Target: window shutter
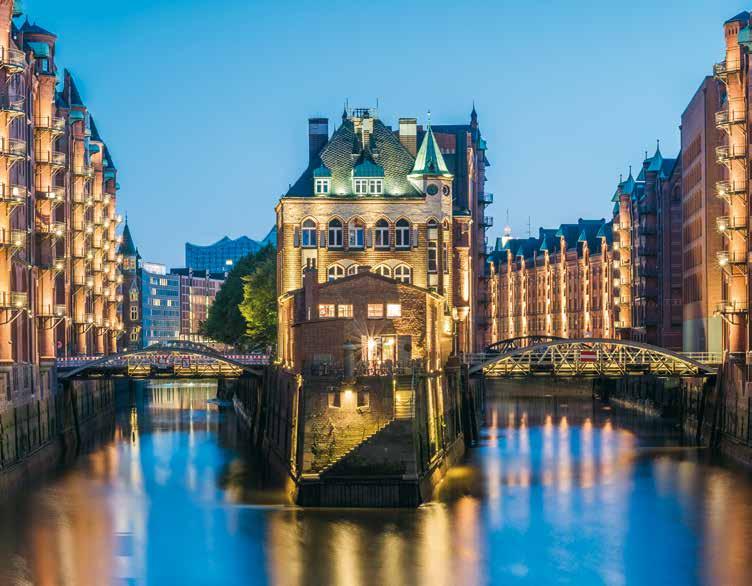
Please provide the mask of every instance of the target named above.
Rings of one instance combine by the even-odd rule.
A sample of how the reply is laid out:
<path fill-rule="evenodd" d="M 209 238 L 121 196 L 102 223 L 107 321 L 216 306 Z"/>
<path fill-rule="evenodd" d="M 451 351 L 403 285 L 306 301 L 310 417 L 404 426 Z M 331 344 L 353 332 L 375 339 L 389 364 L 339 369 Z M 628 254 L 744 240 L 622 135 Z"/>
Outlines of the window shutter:
<path fill-rule="evenodd" d="M 411 231 L 411 246 L 414 248 L 418 246 L 418 231 L 417 227 L 413 227 Z"/>
<path fill-rule="evenodd" d="M 326 245 L 326 229 L 322 229 L 320 233 L 320 247 L 325 249 Z"/>
<path fill-rule="evenodd" d="M 294 229 L 293 242 L 293 246 L 296 247 L 300 246 L 300 231 L 299 227 L 295 227 Z"/>
<path fill-rule="evenodd" d="M 367 248 L 371 248 L 373 245 L 373 228 L 368 228 L 366 231 L 366 239 L 365 244 Z"/>

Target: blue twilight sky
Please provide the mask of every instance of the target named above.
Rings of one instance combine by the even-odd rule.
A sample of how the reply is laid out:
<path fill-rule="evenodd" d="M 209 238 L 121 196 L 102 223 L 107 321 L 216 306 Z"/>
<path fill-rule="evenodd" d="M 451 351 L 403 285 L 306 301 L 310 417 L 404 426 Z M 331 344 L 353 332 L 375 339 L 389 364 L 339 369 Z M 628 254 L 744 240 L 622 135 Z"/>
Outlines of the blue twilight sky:
<path fill-rule="evenodd" d="M 352 106 L 371 106 L 379 99 L 381 118 L 393 125 L 399 116 L 417 116 L 422 124 L 429 108 L 436 123 L 465 123 L 474 99 L 491 161 L 487 190 L 495 194 L 493 238 L 501 232 L 507 208 L 515 235 L 527 234 L 528 216 L 535 227 L 610 215 L 610 199 L 619 176 L 631 164 L 637 166 L 659 137 L 665 157 L 677 152 L 679 116 L 703 78 L 723 55 L 722 22 L 749 6 L 738 0 L 633 0 L 629 2 L 502 0 L 449 1 L 443 0 L 316 1 L 308 2 L 241 0 L 23 0 L 30 20 L 58 34 L 58 64 L 71 69 L 119 168 L 119 209 L 126 213 L 143 257 L 175 266 L 184 263 L 184 241 L 207 244 L 225 235 L 262 238 L 274 223 L 274 203 L 305 167 L 307 155 L 307 117 L 322 115 L 337 123 L 346 98 Z"/>

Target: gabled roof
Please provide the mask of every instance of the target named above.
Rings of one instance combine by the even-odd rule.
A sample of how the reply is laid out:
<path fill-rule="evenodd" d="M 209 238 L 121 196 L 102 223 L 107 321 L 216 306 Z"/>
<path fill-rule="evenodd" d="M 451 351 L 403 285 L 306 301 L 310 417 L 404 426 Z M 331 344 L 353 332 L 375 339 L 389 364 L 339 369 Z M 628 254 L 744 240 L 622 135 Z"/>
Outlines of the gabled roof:
<path fill-rule="evenodd" d="M 20 29 L 21 33 L 36 34 L 50 36 L 50 37 L 57 38 L 55 34 L 35 24 L 29 22 L 27 17 Z"/>
<path fill-rule="evenodd" d="M 331 177 L 331 172 L 326 166 L 322 164 L 313 171 L 313 176 L 316 177 Z"/>
<path fill-rule="evenodd" d="M 613 242 L 613 220 L 608 222 L 604 222 L 601 226 L 598 231 L 597 237 L 600 238 L 605 239 L 608 246 L 610 246 Z"/>
<path fill-rule="evenodd" d="M 437 175 L 451 177 L 438 145 L 430 124 L 417 153 L 414 166 L 409 176 L 416 177 L 426 175 Z"/>
<path fill-rule="evenodd" d="M 368 151 L 364 151 L 359 160 L 353 169 L 353 177 L 384 177 L 384 168 L 373 161 Z"/>
<path fill-rule="evenodd" d="M 559 237 L 564 238 L 566 250 L 572 250 L 576 249 L 579 239 L 580 232 L 581 232 L 579 224 L 561 224 L 556 234 Z"/>
<path fill-rule="evenodd" d="M 746 11 L 743 11 L 728 20 L 723 24 L 729 24 L 735 22 L 747 23 L 750 19 L 750 13 Z"/>
<path fill-rule="evenodd" d="M 72 75 L 68 69 L 64 69 L 64 83 L 62 95 L 62 99 L 64 107 L 79 106 L 84 106 L 82 99 Z"/>
<path fill-rule="evenodd" d="M 89 122 L 90 122 L 91 137 L 90 138 L 94 141 L 103 142 L 95 123 L 93 116 L 90 116 Z"/>
<path fill-rule="evenodd" d="M 306 197 L 314 195 L 313 171 L 323 165 L 330 169 L 332 181 L 329 194 L 333 196 L 342 195 L 353 195 L 352 177 L 354 169 L 366 149 L 374 163 L 383 168 L 384 178 L 384 196 L 416 196 L 421 195 L 407 178 L 414 165 L 414 158 L 389 128 L 377 119 L 373 119 L 373 126 L 368 145 L 362 145 L 352 120 L 346 118 L 318 155 L 311 160 L 307 168 L 286 193 L 286 197 Z"/>
<path fill-rule="evenodd" d="M 560 244 L 560 239 L 557 235 L 558 229 L 555 228 L 551 229 L 539 228 L 539 241 L 540 243 L 539 250 L 543 251 L 547 251 L 550 253 L 556 252 Z"/>

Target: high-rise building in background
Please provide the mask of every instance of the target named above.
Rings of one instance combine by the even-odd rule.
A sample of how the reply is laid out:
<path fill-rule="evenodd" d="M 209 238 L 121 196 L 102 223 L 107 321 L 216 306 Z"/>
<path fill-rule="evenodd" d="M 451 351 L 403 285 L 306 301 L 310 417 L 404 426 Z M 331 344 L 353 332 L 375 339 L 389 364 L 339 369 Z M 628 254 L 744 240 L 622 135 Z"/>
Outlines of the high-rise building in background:
<path fill-rule="evenodd" d="M 208 341 L 201 335 L 201 325 L 208 318 L 209 310 L 226 279 L 227 273 L 212 273 L 208 271 L 195 270 L 188 268 L 177 268 L 170 271 L 171 275 L 178 275 L 180 279 L 180 302 L 181 324 L 179 338 L 185 340 L 200 342 Z"/>
<path fill-rule="evenodd" d="M 731 200 L 731 191 L 724 179 L 724 168 L 717 163 L 717 150 L 723 137 L 716 124 L 716 114 L 721 108 L 722 84 L 714 77 L 706 77 L 681 116 L 682 228 L 683 270 L 683 350 L 691 352 L 720 352 L 723 348 L 723 319 L 719 310 L 723 309 L 723 274 L 718 262 L 718 253 L 725 248 L 724 238 L 731 238 L 746 226 L 745 222 L 730 222 L 723 209 L 725 200 Z"/>
<path fill-rule="evenodd" d="M 233 240 L 226 236 L 213 244 L 204 246 L 197 245 L 190 243 L 185 243 L 185 266 L 195 271 L 208 271 L 212 273 L 218 273 L 229 272 L 240 259 L 259 250 L 268 245 L 276 246 L 276 226 L 259 242 L 243 236 Z"/>
<path fill-rule="evenodd" d="M 181 324 L 180 301 L 180 275 L 169 274 L 165 265 L 143 262 L 141 272 L 142 334 L 142 341 L 143 347 L 162 342 L 179 339 Z"/>
<path fill-rule="evenodd" d="M 66 70 L 59 85 L 56 57 L 57 36 L 34 23 L 13 21 L 21 13 L 11 0 L 0 1 L 0 397 L 11 400 L 18 393 L 41 387 L 48 390 L 50 383 L 49 371 L 57 356 L 114 352 L 122 327 L 120 317 L 120 268 L 117 254 L 116 171 L 113 160 L 70 73 Z"/>

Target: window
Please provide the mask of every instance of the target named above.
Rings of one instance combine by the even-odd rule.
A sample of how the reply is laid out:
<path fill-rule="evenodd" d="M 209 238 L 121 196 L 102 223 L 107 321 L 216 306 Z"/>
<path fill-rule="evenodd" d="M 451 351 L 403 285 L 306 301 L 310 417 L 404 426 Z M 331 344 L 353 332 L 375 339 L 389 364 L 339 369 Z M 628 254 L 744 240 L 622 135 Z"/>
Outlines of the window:
<path fill-rule="evenodd" d="M 364 248 L 364 224 L 359 220 L 351 220 L 348 226 L 348 246 L 351 248 Z"/>
<path fill-rule="evenodd" d="M 428 272 L 433 273 L 437 272 L 437 242 L 433 241 L 428 242 Z"/>
<path fill-rule="evenodd" d="M 376 222 L 375 229 L 375 248 L 389 248 L 390 244 L 389 231 L 389 224 L 385 219 L 381 219 Z"/>
<path fill-rule="evenodd" d="M 358 265 L 354 263 L 350 265 L 349 265 L 345 273 L 349 276 L 357 274 L 359 265 Z"/>
<path fill-rule="evenodd" d="M 161 299 L 153 299 L 152 301 L 152 305 L 156 307 L 162 306 L 161 305 Z"/>
<path fill-rule="evenodd" d="M 134 302 L 138 301 L 139 295 L 138 290 L 136 289 L 131 289 L 129 296 L 130 296 L 130 300 Z"/>
<path fill-rule="evenodd" d="M 386 314 L 387 318 L 394 318 L 401 317 L 401 304 L 390 304 L 392 303 L 386 305 Z"/>
<path fill-rule="evenodd" d="M 445 241 L 442 245 L 442 259 L 443 271 L 445 274 L 449 273 L 448 252 L 448 246 Z"/>
<path fill-rule="evenodd" d="M 363 195 L 367 193 L 367 188 L 368 182 L 364 179 L 354 179 L 354 189 L 356 194 Z"/>
<path fill-rule="evenodd" d="M 333 318 L 336 316 L 335 311 L 335 304 L 319 304 L 319 318 Z"/>
<path fill-rule="evenodd" d="M 391 268 L 385 265 L 378 265 L 374 270 L 375 273 L 382 276 L 388 277 L 392 278 L 392 273 Z"/>
<path fill-rule="evenodd" d="M 138 342 L 139 338 L 139 334 L 137 330 L 132 330 L 130 334 L 130 341 L 133 342 Z"/>
<path fill-rule="evenodd" d="M 411 281 L 411 268 L 406 265 L 399 265 L 394 271 L 394 278 L 398 281 L 409 284 Z"/>
<path fill-rule="evenodd" d="M 138 320 L 138 306 L 136 305 L 131 305 L 130 308 L 130 321 L 134 321 Z"/>
<path fill-rule="evenodd" d="M 353 185 L 355 194 L 360 195 L 372 194 L 373 195 L 379 195 L 383 193 L 383 179 L 377 178 L 371 178 L 367 179 L 363 178 L 357 178 L 353 180 Z"/>
<path fill-rule="evenodd" d="M 342 223 L 339 219 L 334 219 L 329 222 L 328 233 L 328 243 L 330 248 L 341 248 L 343 245 L 343 230 Z"/>
<path fill-rule="evenodd" d="M 396 224 L 395 230 L 396 242 L 396 248 L 410 248 L 410 229 L 409 222 L 404 219 L 400 219 Z"/>
<path fill-rule="evenodd" d="M 315 181 L 315 194 L 326 194 L 329 192 L 330 180 L 326 178 L 317 178 Z"/>
<path fill-rule="evenodd" d="M 340 304 L 337 308 L 337 313 L 338 317 L 343 318 L 353 318 L 353 306 L 350 304 Z"/>
<path fill-rule="evenodd" d="M 372 194 L 378 195 L 382 193 L 383 184 L 381 179 L 369 179 L 369 193 Z"/>
<path fill-rule="evenodd" d="M 367 315 L 368 319 L 380 319 L 384 317 L 383 310 L 383 304 L 368 304 L 367 309 Z"/>
<path fill-rule="evenodd" d="M 330 266 L 327 272 L 328 281 L 334 281 L 341 278 L 345 276 L 345 272 L 342 266 L 337 264 L 335 264 Z"/>
<path fill-rule="evenodd" d="M 302 246 L 306 248 L 315 248 L 317 243 L 316 240 L 316 225 L 314 221 L 310 219 L 303 221 L 302 228 Z"/>

